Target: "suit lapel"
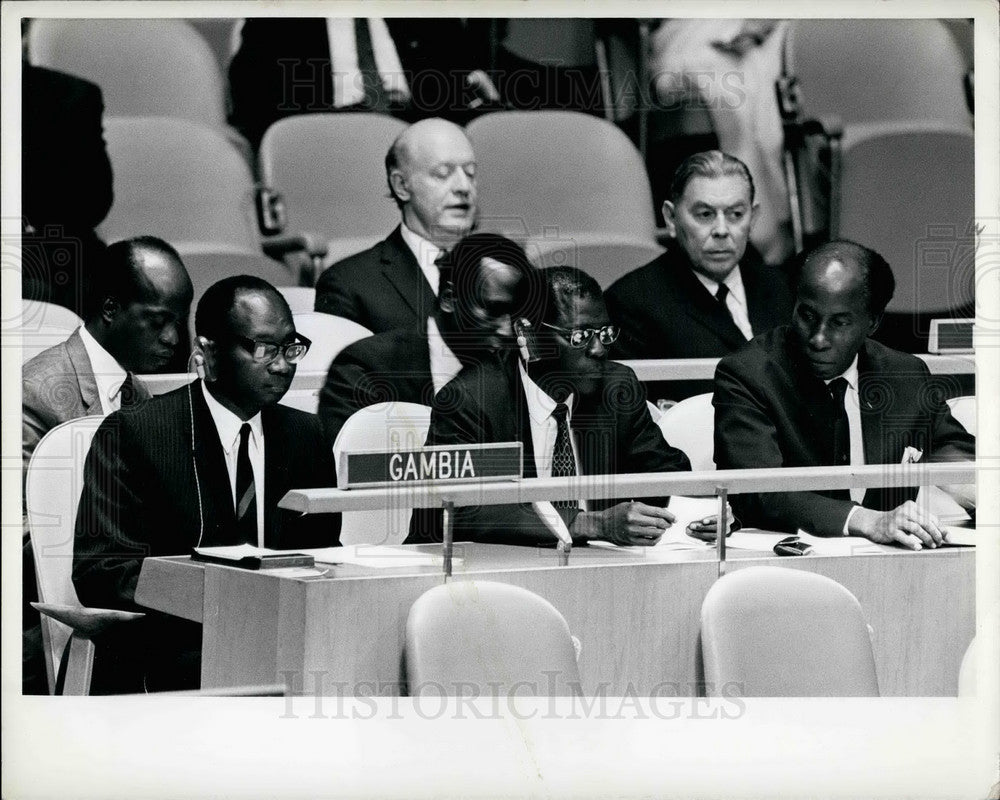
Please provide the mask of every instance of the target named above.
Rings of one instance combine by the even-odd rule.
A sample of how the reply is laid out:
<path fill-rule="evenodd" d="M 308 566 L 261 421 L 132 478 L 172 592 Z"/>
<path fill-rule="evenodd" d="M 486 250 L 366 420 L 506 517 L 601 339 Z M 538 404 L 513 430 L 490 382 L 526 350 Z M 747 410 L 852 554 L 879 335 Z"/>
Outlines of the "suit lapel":
<path fill-rule="evenodd" d="M 729 350 L 735 349 L 745 344 L 746 340 L 736 326 L 727 310 L 716 301 L 687 265 L 685 260 L 675 264 L 673 278 L 682 295 L 689 301 L 681 306 L 690 320 L 706 329 L 723 342 Z"/>
<path fill-rule="evenodd" d="M 765 332 L 773 327 L 775 323 L 771 313 L 771 299 L 764 294 L 760 277 L 761 266 L 752 261 L 739 264 L 746 298 L 748 316 L 750 321 L 751 327 L 755 335 Z"/>
<path fill-rule="evenodd" d="M 75 372 L 80 391 L 82 406 L 86 415 L 99 415 L 104 414 L 92 365 L 79 331 L 75 331 L 66 342 L 66 347 L 69 358 Z"/>
<path fill-rule="evenodd" d="M 264 434 L 265 457 L 264 480 L 264 536 L 265 546 L 277 548 L 281 546 L 279 521 L 280 513 L 276 503 L 291 488 L 289 473 L 290 468 L 289 449 L 281 444 L 288 439 L 282 435 L 282 427 L 274 408 L 264 408 L 262 412 L 262 423 Z"/>
<path fill-rule="evenodd" d="M 422 271 L 413 253 L 402 238 L 401 230 L 399 226 L 386 240 L 381 254 L 382 270 L 383 276 L 398 294 L 404 303 L 412 309 L 419 318 L 426 318 L 434 304 L 428 301 L 434 297 L 433 291 Z"/>

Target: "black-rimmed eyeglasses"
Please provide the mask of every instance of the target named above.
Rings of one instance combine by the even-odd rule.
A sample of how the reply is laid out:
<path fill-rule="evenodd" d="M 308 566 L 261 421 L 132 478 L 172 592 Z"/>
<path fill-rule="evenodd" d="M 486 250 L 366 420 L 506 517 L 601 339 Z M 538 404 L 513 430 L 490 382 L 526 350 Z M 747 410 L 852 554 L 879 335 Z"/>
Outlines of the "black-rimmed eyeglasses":
<path fill-rule="evenodd" d="M 297 333 L 295 341 L 284 344 L 256 340 L 234 334 L 233 339 L 241 345 L 252 357 L 255 362 L 269 364 L 276 360 L 279 354 L 283 354 L 285 360 L 290 364 L 295 364 L 301 361 L 308 351 L 312 343 L 308 338 Z"/>
<path fill-rule="evenodd" d="M 609 346 L 617 340 L 620 330 L 618 326 L 612 325 L 607 325 L 597 329 L 593 328 L 579 329 L 566 329 L 546 323 L 541 324 L 564 335 L 572 348 L 583 348 L 589 346 L 594 336 L 597 335 L 602 345 Z"/>

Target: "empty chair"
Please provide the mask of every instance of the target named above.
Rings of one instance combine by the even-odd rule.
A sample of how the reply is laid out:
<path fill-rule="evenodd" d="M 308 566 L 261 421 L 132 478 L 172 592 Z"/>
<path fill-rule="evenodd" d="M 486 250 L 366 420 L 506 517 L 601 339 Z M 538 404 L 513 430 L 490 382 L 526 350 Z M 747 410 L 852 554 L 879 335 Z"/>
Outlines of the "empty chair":
<path fill-rule="evenodd" d="M 165 116 L 181 118 L 222 130 L 226 128 L 225 84 L 218 61 L 203 36 L 189 23 L 180 19 L 35 19 L 30 29 L 29 43 L 31 63 L 86 78 L 102 88 L 106 116 Z"/>
<path fill-rule="evenodd" d="M 580 696 L 581 692 L 574 645 L 567 623 L 558 610 L 542 597 L 520 587 L 485 581 L 453 581 L 425 592 L 412 606 L 407 619 L 405 655 L 406 673 L 410 695 L 481 696 Z"/>
<path fill-rule="evenodd" d="M 298 364 L 298 368 L 304 371 L 327 371 L 332 361 L 341 350 L 358 340 L 372 335 L 372 332 L 354 321 L 328 314 L 309 311 L 297 313 L 292 312 L 296 331 L 311 340 L 312 344 L 305 357 Z"/>
<path fill-rule="evenodd" d="M 977 685 L 976 674 L 977 670 L 976 641 L 975 636 L 967 647 L 961 662 L 958 680 L 958 697 L 971 697 L 977 695 Z"/>
<path fill-rule="evenodd" d="M 314 234 L 327 240 L 371 237 L 371 243 L 385 237 L 399 222 L 399 211 L 388 195 L 384 163 L 386 154 L 393 141 L 406 126 L 401 120 L 381 114 L 342 113 L 298 115 L 280 120 L 269 128 L 262 139 L 258 154 L 261 182 L 271 191 L 281 195 L 286 216 L 286 230 Z M 369 242 L 350 252 L 366 249 Z"/>
<path fill-rule="evenodd" d="M 712 404 L 712 393 L 705 393 L 685 398 L 664 411 L 657 422 L 666 440 L 670 445 L 683 451 L 688 456 L 693 471 L 715 470 L 714 453 L 714 408 Z"/>
<path fill-rule="evenodd" d="M 224 244 L 220 243 L 214 247 L 211 243 L 197 244 L 194 251 L 189 251 L 187 246 L 183 245 L 178 249 L 193 284 L 195 302 L 199 299 L 210 286 L 222 279 L 237 275 L 251 275 L 267 281 L 283 292 L 297 282 L 297 278 L 283 262 L 276 261 L 261 253 L 240 253 L 226 252 Z"/>
<path fill-rule="evenodd" d="M 337 436 L 333 449 L 339 485 L 343 484 L 347 477 L 343 460 L 344 454 L 352 452 L 409 450 L 423 447 L 430 422 L 430 407 L 422 405 L 404 402 L 388 402 L 362 408 L 347 419 Z M 375 544 L 400 544 L 407 537 L 412 507 L 390 496 L 387 509 L 343 512 L 340 540 L 343 545 L 362 543 Z"/>
<path fill-rule="evenodd" d="M 33 300 L 22 300 L 22 310 L 21 317 L 4 326 L 4 334 L 21 333 L 22 363 L 26 362 L 42 351 L 66 340 L 82 324 L 82 320 L 71 310 L 48 302 Z"/>
<path fill-rule="evenodd" d="M 830 578 L 803 570 L 774 567 L 749 567 L 727 574 L 714 583 L 703 601 L 701 616 L 701 641 L 707 695 L 719 697 L 737 688 L 739 695 L 751 697 L 770 696 L 803 697 L 816 696 L 878 696 L 879 692 L 869 629 L 858 601 L 851 592 Z"/>
<path fill-rule="evenodd" d="M 659 256 L 664 251 L 661 246 L 649 240 L 615 236 L 575 233 L 566 239 L 545 237 L 529 239 L 525 244 L 526 253 L 537 267 L 570 266 L 581 269 L 596 279 L 605 290 L 620 277 Z"/>
<path fill-rule="evenodd" d="M 42 615 L 41 622 L 50 692 L 54 694 L 88 694 L 94 657 L 94 645 L 91 639 L 109 626 L 140 618 L 143 614 L 107 609 L 94 609 L 81 606 L 72 581 L 72 573 L 75 520 L 83 482 L 83 465 L 93 437 L 103 420 L 98 416 L 83 418 L 60 424 L 48 432 L 37 444 L 27 469 L 25 489 L 28 524 L 30 528 L 40 601 L 36 606 Z"/>
<path fill-rule="evenodd" d="M 174 245 L 181 253 L 220 252 L 259 254 L 262 248 L 257 234 L 253 176 L 239 152 L 216 130 L 184 120 L 160 118 L 110 118 L 105 120 L 105 134 L 114 173 L 114 205 L 98 231 L 106 241 L 153 233 Z"/>
<path fill-rule="evenodd" d="M 650 186 L 642 157 L 627 136 L 614 124 L 585 114 L 566 111 L 504 111 L 484 115 L 471 122 L 467 129 L 478 159 L 480 228 L 520 238 L 533 237 L 569 238 L 578 233 L 612 235 L 655 243 L 655 224 Z"/>
<path fill-rule="evenodd" d="M 962 51 L 943 22 L 935 19 L 800 19 L 792 22 L 785 41 L 784 74 L 798 79 L 803 112 L 809 119 L 837 115 L 844 125 L 882 121 L 913 120 L 935 120 L 970 127 L 970 115 L 966 105 L 963 84 L 966 68 Z"/>

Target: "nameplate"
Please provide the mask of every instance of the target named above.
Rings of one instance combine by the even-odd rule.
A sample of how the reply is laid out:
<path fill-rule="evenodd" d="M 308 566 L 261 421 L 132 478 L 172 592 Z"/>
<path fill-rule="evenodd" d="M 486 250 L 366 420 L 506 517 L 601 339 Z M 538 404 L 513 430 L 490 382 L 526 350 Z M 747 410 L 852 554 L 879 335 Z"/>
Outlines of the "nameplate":
<path fill-rule="evenodd" d="M 452 446 L 444 445 L 397 451 L 363 451 L 343 454 L 341 474 L 346 478 L 339 488 L 368 488 L 422 484 L 445 481 L 452 482 L 492 482 L 520 480 L 522 476 L 522 442 Z"/>

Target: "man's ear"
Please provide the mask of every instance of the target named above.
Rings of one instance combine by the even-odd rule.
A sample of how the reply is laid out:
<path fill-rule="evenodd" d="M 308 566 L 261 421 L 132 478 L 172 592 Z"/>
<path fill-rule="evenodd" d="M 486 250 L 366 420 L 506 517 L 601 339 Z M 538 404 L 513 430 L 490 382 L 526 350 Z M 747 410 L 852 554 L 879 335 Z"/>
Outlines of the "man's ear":
<path fill-rule="evenodd" d="M 438 302 L 442 311 L 449 314 L 454 314 L 456 310 L 456 306 L 453 283 L 450 281 L 444 281 L 439 290 L 439 297 Z"/>
<path fill-rule="evenodd" d="M 102 303 L 101 312 L 101 317 L 105 323 L 110 324 L 114 321 L 114 319 L 121 310 L 121 306 L 118 300 L 112 297 L 106 297 Z"/>
<path fill-rule="evenodd" d="M 676 237 L 675 216 L 675 206 L 671 201 L 667 200 L 663 203 L 661 211 L 665 221 L 665 225 L 667 233 L 670 237 Z"/>
<path fill-rule="evenodd" d="M 883 313 L 878 314 L 873 316 L 870 323 L 868 331 L 868 336 L 872 336 L 878 328 L 883 318 Z"/>
<path fill-rule="evenodd" d="M 409 202 L 411 195 L 408 188 L 407 179 L 401 171 L 397 169 L 393 169 L 389 174 L 389 182 L 393 195 L 401 202 Z"/>

